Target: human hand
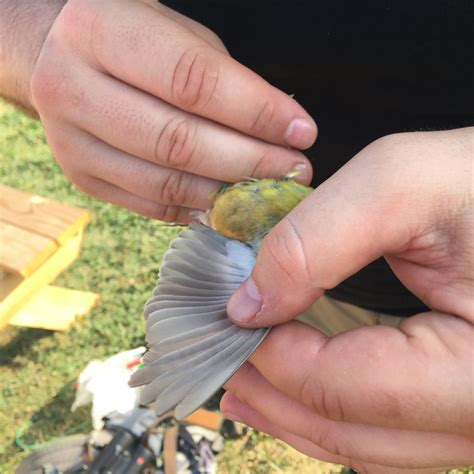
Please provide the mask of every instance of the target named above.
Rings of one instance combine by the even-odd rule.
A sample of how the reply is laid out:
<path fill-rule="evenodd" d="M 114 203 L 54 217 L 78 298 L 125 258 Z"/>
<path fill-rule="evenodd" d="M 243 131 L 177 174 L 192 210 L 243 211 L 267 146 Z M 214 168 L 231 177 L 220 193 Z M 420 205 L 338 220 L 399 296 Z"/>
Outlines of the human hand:
<path fill-rule="evenodd" d="M 70 0 L 61 11 L 49 32 L 33 72 L 31 83 L 32 101 L 43 122 L 49 143 L 66 175 L 85 192 L 148 216 L 169 221 L 188 222 L 191 209 L 207 209 L 210 205 L 209 194 L 223 182 L 234 182 L 246 177 L 277 177 L 296 167 L 302 167 L 301 181 L 308 183 L 312 175 L 309 163 L 301 153 L 287 147 L 304 149 L 311 145 L 316 138 L 316 125 L 298 103 L 231 58 L 219 38 L 203 26 L 155 2 L 124 0 L 109 2 L 86 0 Z"/>
<path fill-rule="evenodd" d="M 404 320 L 398 329 L 380 326 L 361 328 L 329 338 L 295 321 L 276 327 L 248 361 L 227 384 L 221 407 L 225 414 L 280 438 L 307 454 L 323 460 L 349 465 L 362 472 L 434 472 L 474 462 L 473 342 L 474 338 L 474 235 L 472 168 L 473 128 L 452 131 L 400 134 L 378 140 L 363 150 L 341 170 L 319 187 L 270 232 L 260 250 L 252 276 L 254 283 L 246 283 L 232 299 L 228 308 L 230 317 L 239 325 L 254 327 L 283 323 L 299 314 L 324 292 L 381 255 L 385 257 L 401 281 L 433 310 Z M 252 297 L 245 298 L 245 285 Z"/>

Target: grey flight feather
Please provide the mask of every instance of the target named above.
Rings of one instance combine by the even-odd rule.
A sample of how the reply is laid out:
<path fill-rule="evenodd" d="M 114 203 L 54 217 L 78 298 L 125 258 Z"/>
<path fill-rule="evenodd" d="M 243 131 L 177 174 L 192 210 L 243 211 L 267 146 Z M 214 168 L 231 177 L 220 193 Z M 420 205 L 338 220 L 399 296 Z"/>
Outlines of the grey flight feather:
<path fill-rule="evenodd" d="M 269 329 L 246 329 L 235 326 L 227 317 L 226 306 L 231 295 L 250 274 L 255 262 L 255 251 L 244 243 L 229 239 L 201 224 L 191 224 L 189 230 L 184 231 L 171 244 L 163 259 L 159 277 L 152 296 L 145 306 L 144 313 L 146 321 L 146 338 L 149 348 L 143 359 L 144 367 L 132 374 L 130 386 L 146 385 L 141 394 L 141 403 L 154 403 L 156 414 L 161 415 L 173 409 L 176 419 L 182 419 L 197 409 L 217 391 L 249 357 L 268 333 Z"/>

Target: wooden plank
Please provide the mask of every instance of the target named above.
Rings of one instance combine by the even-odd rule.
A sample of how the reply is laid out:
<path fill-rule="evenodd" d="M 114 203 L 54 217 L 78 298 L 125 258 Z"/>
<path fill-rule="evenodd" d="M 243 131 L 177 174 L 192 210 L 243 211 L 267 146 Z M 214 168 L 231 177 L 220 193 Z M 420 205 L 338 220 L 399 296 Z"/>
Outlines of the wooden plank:
<path fill-rule="evenodd" d="M 36 292 L 32 298 L 10 319 L 9 324 L 11 325 L 63 331 L 69 329 L 74 323 L 77 317 L 87 314 L 95 304 L 99 298 L 98 294 L 47 285 Z"/>
<path fill-rule="evenodd" d="M 223 416 L 218 412 L 211 411 L 201 408 L 196 411 L 184 419 L 187 424 L 196 425 L 215 431 L 219 430 L 222 424 L 223 420 Z"/>
<path fill-rule="evenodd" d="M 51 282 L 66 268 L 76 259 L 79 254 L 80 246 L 82 238 L 82 231 L 61 247 L 30 276 L 21 281 L 3 300 L 0 304 L 0 330 L 7 325 L 9 320 L 17 310 L 43 286 Z"/>
<path fill-rule="evenodd" d="M 10 293 L 23 281 L 23 277 L 10 273 L 5 272 L 4 270 L 0 268 L 0 302 L 4 300 L 6 296 Z"/>
<path fill-rule="evenodd" d="M 26 277 L 30 275 L 49 257 L 55 252 L 58 247 L 54 240 L 14 226 L 0 221 L 0 267 L 8 271 L 21 276 Z"/>
<path fill-rule="evenodd" d="M 71 206 L 49 199 L 28 193 L 6 186 L 0 184 L 0 220 L 12 225 L 32 232 L 54 240 L 59 244 L 63 244 L 70 238 L 87 225 L 90 221 L 90 216 L 89 212 L 83 209 Z"/>

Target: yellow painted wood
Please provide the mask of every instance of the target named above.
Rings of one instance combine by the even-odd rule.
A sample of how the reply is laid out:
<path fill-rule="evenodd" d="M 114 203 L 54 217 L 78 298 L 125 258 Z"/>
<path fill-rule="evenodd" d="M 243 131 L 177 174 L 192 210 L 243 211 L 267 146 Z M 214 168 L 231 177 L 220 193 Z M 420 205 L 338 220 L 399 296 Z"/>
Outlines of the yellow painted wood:
<path fill-rule="evenodd" d="M 10 273 L 6 273 L 4 270 L 0 269 L 0 302 L 4 300 L 6 296 L 14 290 L 23 280 L 21 276 Z"/>
<path fill-rule="evenodd" d="M 52 281 L 77 258 L 79 252 L 82 239 L 82 232 L 79 233 L 62 246 L 30 276 L 19 282 L 13 290 L 6 295 L 0 304 L 0 329 L 6 326 L 9 320 L 20 308 L 26 301 L 33 296 L 35 292 Z M 3 286 L 5 280 L 8 286 L 8 278 L 0 281 L 0 286 Z M 0 293 L 5 293 L 3 288 Z"/>
<path fill-rule="evenodd" d="M 67 330 L 73 325 L 77 317 L 88 313 L 100 297 L 98 294 L 47 285 L 35 293 L 31 298 L 9 321 L 9 325 L 31 327 L 52 330 Z"/>
<path fill-rule="evenodd" d="M 46 198 L 28 193 L 6 186 L 0 184 L 0 220 L 14 226 L 43 236 L 53 240 L 60 245 L 65 243 L 68 239 L 72 237 L 85 227 L 90 221 L 91 217 L 87 210 L 71 206 Z"/>
<path fill-rule="evenodd" d="M 26 277 L 30 275 L 49 257 L 55 252 L 58 247 L 54 240 L 21 228 L 16 227 L 5 222 L 0 221 L 0 267 L 10 272 Z"/>

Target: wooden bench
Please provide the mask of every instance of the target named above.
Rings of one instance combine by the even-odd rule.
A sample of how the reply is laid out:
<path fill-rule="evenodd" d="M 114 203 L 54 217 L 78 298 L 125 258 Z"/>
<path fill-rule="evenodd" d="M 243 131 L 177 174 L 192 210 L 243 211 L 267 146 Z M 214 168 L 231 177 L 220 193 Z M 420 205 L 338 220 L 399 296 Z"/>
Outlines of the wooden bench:
<path fill-rule="evenodd" d="M 57 330 L 66 330 L 73 324 L 76 316 L 87 313 L 98 299 L 98 294 L 56 287 L 48 285 L 76 259 L 79 254 L 84 228 L 90 221 L 90 215 L 86 210 L 59 203 L 53 200 L 23 192 L 0 184 L 0 330 L 8 324 Z"/>

